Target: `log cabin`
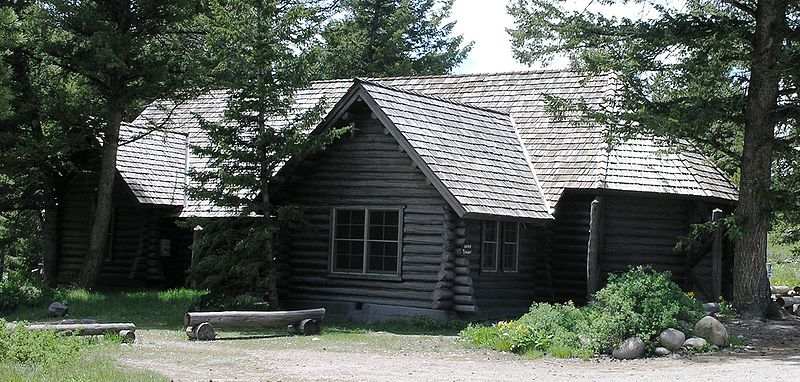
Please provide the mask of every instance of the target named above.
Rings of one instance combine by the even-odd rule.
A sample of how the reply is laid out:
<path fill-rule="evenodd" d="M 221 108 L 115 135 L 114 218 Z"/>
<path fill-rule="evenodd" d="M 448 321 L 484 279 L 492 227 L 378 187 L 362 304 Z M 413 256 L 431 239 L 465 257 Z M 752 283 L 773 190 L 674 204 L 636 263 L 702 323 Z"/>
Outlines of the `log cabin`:
<path fill-rule="evenodd" d="M 308 227 L 282 235 L 279 245 L 280 294 L 287 308 L 327 307 L 329 318 L 370 321 L 407 316 L 490 318 L 522 313 L 535 301 L 582 303 L 606 282 L 607 276 L 640 264 L 671 271 L 678 284 L 707 300 L 730 296 L 733 247 L 720 231 L 701 238 L 689 250 L 674 250 L 679 237 L 689 233 L 693 224 L 719 218 L 734 209 L 738 191 L 724 173 L 690 144 L 667 144 L 654 137 L 641 137 L 610 145 L 605 128 L 578 116 L 556 116 L 548 106 L 548 97 L 558 97 L 592 107 L 604 107 L 613 95 L 614 77 L 546 70 L 526 72 L 337 80 L 317 82 L 296 94 L 295 111 L 299 114 L 323 101 L 327 112 L 311 135 L 333 127 L 349 126 L 348 132 L 319 153 L 293 160 L 278 173 L 274 201 L 303 206 Z M 175 223 L 192 217 L 223 218 L 235 213 L 186 196 L 185 189 L 193 180 L 186 174 L 208 164 L 188 148 L 207 142 L 197 118 L 220 122 L 228 99 L 220 90 L 179 105 L 151 105 L 133 122 L 125 125 L 119 156 L 114 222 L 102 279 L 106 287 L 167 287 L 180 285 L 190 263 L 192 233 Z M 75 276 L 85 250 L 92 200 L 92 172 L 76 175 L 61 206 L 60 277 L 65 283 Z M 163 127 L 156 132 L 146 127 L 153 124 Z"/>

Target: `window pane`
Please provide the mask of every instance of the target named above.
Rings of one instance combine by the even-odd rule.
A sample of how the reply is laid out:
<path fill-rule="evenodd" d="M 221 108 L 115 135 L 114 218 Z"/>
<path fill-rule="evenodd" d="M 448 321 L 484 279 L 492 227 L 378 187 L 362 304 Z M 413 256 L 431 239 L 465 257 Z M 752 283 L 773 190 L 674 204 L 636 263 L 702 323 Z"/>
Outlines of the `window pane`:
<path fill-rule="evenodd" d="M 384 242 L 370 241 L 369 248 L 369 256 L 368 271 L 372 273 L 388 273 L 395 274 L 397 270 L 397 255 L 398 243 L 394 242 Z"/>
<path fill-rule="evenodd" d="M 334 270 L 341 271 L 352 271 L 363 272 L 363 241 L 345 240 L 334 240 L 334 251 L 335 259 Z"/>
<path fill-rule="evenodd" d="M 496 221 L 484 221 L 483 226 L 481 260 L 481 266 L 483 270 L 492 271 L 497 270 L 497 233 L 498 225 Z"/>
<path fill-rule="evenodd" d="M 517 271 L 517 261 L 519 230 L 519 224 L 517 223 L 504 222 L 502 229 L 503 233 L 502 256 L 502 266 L 503 270 L 513 272 Z"/>
<path fill-rule="evenodd" d="M 364 210 L 336 210 L 336 220 L 335 224 L 336 230 L 336 239 L 363 239 L 364 231 Z"/>
<path fill-rule="evenodd" d="M 399 245 L 398 231 L 400 214 L 395 210 L 370 210 L 369 229 L 368 272 L 373 273 L 378 273 L 397 274 L 398 249 Z"/>

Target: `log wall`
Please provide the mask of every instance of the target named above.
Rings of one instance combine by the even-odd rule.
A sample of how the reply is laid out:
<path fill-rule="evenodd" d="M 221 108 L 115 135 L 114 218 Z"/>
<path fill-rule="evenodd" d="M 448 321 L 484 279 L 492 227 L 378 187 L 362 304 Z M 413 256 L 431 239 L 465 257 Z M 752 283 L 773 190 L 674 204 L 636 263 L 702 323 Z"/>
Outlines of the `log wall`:
<path fill-rule="evenodd" d="M 466 242 L 471 244 L 472 252 L 469 258 L 469 263 L 478 313 L 483 318 L 494 318 L 519 315 L 527 311 L 532 303 L 537 297 L 536 280 L 537 262 L 538 255 L 542 250 L 544 237 L 540 228 L 520 223 L 519 239 L 518 272 L 504 272 L 500 270 L 493 272 L 481 271 L 482 233 L 482 221 L 469 219 L 466 223 Z"/>
<path fill-rule="evenodd" d="M 305 159 L 282 187 L 276 198 L 279 202 L 304 206 L 307 227 L 294 230 L 285 237 L 280 249 L 279 261 L 281 265 L 281 298 L 292 306 L 306 306 L 305 302 L 319 301 L 345 303 L 358 309 L 364 304 L 377 304 L 433 310 L 450 308 L 449 284 L 438 274 L 444 265 L 445 238 L 449 227 L 449 206 L 434 187 L 427 182 L 425 177 L 391 135 L 386 134 L 379 121 L 372 119 L 368 113 L 356 114 L 355 124 L 351 131 L 320 153 Z M 403 226 L 401 272 L 401 280 L 377 280 L 329 273 L 331 214 L 333 206 L 403 207 Z M 440 304 L 434 308 L 434 290 L 440 290 Z"/>
<path fill-rule="evenodd" d="M 548 249 L 539 253 L 536 269 L 537 301 L 560 302 L 572 300 L 578 303 L 585 303 L 587 299 L 587 255 L 588 251 L 591 202 L 600 195 L 601 205 L 602 227 L 600 231 L 599 274 L 601 288 L 605 285 L 609 273 L 622 273 L 631 266 L 648 265 L 659 271 L 672 271 L 674 280 L 687 291 L 699 292 L 697 285 L 711 279 L 711 256 L 705 256 L 695 265 L 688 267 L 687 254 L 674 251 L 678 237 L 689 233 L 691 224 L 703 222 L 710 218 L 711 210 L 718 207 L 730 212 L 731 206 L 685 198 L 659 195 L 599 193 L 593 194 L 568 191 L 562 197 L 554 214 L 555 221 L 548 226 L 543 239 Z M 722 265 L 723 296 L 729 295 L 732 264 L 732 243 L 724 239 Z"/>
<path fill-rule="evenodd" d="M 159 286 L 164 277 L 159 251 L 159 222 L 162 211 L 150 208 L 142 208 L 118 176 L 114 188 L 114 212 L 110 253 L 103 261 L 100 276 L 98 280 L 98 287 L 133 288 Z M 72 282 L 80 270 L 89 242 L 89 236 L 97 178 L 91 173 L 77 175 L 69 184 L 62 203 L 59 219 L 59 283 L 66 284 Z"/>

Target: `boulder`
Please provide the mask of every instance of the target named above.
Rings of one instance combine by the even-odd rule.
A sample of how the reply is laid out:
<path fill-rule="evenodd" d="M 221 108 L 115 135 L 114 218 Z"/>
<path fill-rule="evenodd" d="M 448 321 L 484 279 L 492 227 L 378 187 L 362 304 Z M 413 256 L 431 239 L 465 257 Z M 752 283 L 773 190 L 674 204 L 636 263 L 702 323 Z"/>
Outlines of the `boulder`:
<path fill-rule="evenodd" d="M 51 315 L 55 316 L 62 317 L 68 314 L 68 312 L 69 308 L 65 305 L 59 302 L 54 302 L 49 305 L 48 310 L 49 311 Z"/>
<path fill-rule="evenodd" d="M 705 339 L 709 342 L 720 347 L 726 347 L 730 344 L 727 330 L 724 325 L 714 318 L 710 316 L 705 316 L 694 326 L 694 332 L 695 336 Z"/>
<path fill-rule="evenodd" d="M 663 356 L 670 355 L 672 352 L 668 349 L 664 347 L 656 347 L 654 351 L 654 354 L 658 356 Z"/>
<path fill-rule="evenodd" d="M 768 319 L 777 320 L 788 320 L 791 316 L 788 311 L 779 304 L 773 301 L 768 304 L 767 309 L 765 315 Z"/>
<path fill-rule="evenodd" d="M 684 347 L 689 348 L 703 347 L 707 345 L 707 341 L 702 338 L 694 337 L 686 340 L 683 345 Z"/>
<path fill-rule="evenodd" d="M 625 340 L 616 348 L 612 352 L 613 358 L 618 359 L 635 359 L 640 357 L 644 354 L 645 348 L 644 342 L 640 339 L 635 337 L 632 337 Z"/>
<path fill-rule="evenodd" d="M 671 351 L 677 350 L 678 348 L 682 347 L 686 339 L 686 337 L 684 333 L 678 330 L 671 328 L 669 328 L 661 332 L 658 339 L 659 344 L 663 347 Z"/>

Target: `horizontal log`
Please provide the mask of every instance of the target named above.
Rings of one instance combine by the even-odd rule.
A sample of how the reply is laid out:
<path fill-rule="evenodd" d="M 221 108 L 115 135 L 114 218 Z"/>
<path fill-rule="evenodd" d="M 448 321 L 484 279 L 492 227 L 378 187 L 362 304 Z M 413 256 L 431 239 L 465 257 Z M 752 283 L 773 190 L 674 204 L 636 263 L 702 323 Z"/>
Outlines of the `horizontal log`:
<path fill-rule="evenodd" d="M 232 311 L 210 312 L 190 312 L 186 313 L 184 322 L 186 326 L 198 327 L 199 324 L 206 322 L 218 326 L 251 326 L 284 327 L 290 325 L 295 325 L 305 319 L 313 319 L 319 322 L 323 320 L 325 313 L 325 308 L 304 310 L 290 311 Z"/>
<path fill-rule="evenodd" d="M 431 305 L 431 308 L 435 310 L 452 310 L 455 304 L 451 301 L 441 300 L 437 300 L 439 301 L 433 301 Z"/>
<path fill-rule="evenodd" d="M 776 298 L 776 302 L 780 305 L 784 307 L 791 307 L 796 304 L 800 304 L 800 297 L 780 296 Z"/>
<path fill-rule="evenodd" d="M 453 280 L 454 284 L 458 285 L 467 286 L 471 286 L 473 285 L 473 281 L 471 277 L 469 276 L 458 276 L 453 278 Z"/>
<path fill-rule="evenodd" d="M 474 305 L 461 305 L 457 304 L 453 306 L 453 310 L 457 312 L 464 313 L 477 313 L 478 311 L 478 307 Z"/>
<path fill-rule="evenodd" d="M 788 286 L 770 286 L 770 290 L 772 294 L 777 295 L 787 295 L 790 289 Z"/>
<path fill-rule="evenodd" d="M 470 295 L 468 296 L 474 295 L 475 291 L 474 292 L 474 287 L 470 286 L 456 285 L 458 286 L 453 286 L 453 292 L 460 295 Z"/>
<path fill-rule="evenodd" d="M 456 277 L 455 272 L 447 270 L 441 269 L 437 274 L 437 280 L 443 281 L 447 281 L 454 280 Z"/>
<path fill-rule="evenodd" d="M 474 305 L 476 304 L 476 300 L 473 296 L 461 295 L 456 295 L 451 299 L 458 305 Z"/>
<path fill-rule="evenodd" d="M 99 335 L 111 333 L 118 334 L 122 331 L 135 331 L 137 327 L 132 323 L 106 323 L 104 324 L 32 324 L 26 325 L 26 329 L 34 331 L 45 330 L 50 330 L 60 332 L 68 332 L 77 335 Z M 13 328 L 13 324 L 9 324 Z"/>
<path fill-rule="evenodd" d="M 434 301 L 445 300 L 449 300 L 453 299 L 454 295 L 453 291 L 449 290 L 437 289 L 432 292 L 432 300 Z"/>

